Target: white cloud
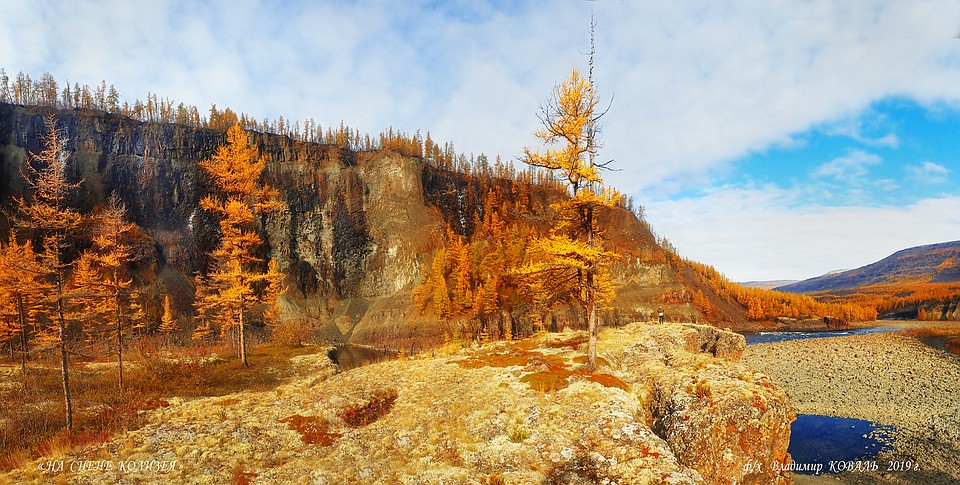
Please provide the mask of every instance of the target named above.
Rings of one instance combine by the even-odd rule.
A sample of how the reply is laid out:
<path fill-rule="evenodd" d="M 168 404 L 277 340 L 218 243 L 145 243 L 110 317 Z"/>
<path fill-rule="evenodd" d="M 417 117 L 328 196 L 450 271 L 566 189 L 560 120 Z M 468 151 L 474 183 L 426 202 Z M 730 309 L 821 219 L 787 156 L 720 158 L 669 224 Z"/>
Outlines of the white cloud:
<path fill-rule="evenodd" d="M 960 195 L 926 199 L 905 207 L 842 206 L 838 207 L 797 205 L 804 195 L 795 190 L 786 190 L 773 187 L 743 188 L 728 186 L 712 190 L 701 197 L 659 201 L 646 205 L 647 216 L 656 231 L 667 236 L 684 256 L 711 264 L 731 278 L 737 281 L 810 278 L 837 269 L 859 267 L 876 261 L 904 248 L 957 239 L 960 229 Z"/>
<path fill-rule="evenodd" d="M 818 167 L 813 171 L 812 176 L 819 178 L 831 178 L 852 185 L 863 185 L 868 174 L 870 166 L 881 164 L 883 160 L 880 156 L 854 149 L 849 151 L 846 156 L 839 157 Z"/>
<path fill-rule="evenodd" d="M 900 138 L 894 133 L 889 133 L 882 136 L 872 137 L 862 134 L 864 130 L 862 116 L 852 120 L 848 119 L 829 125 L 823 130 L 826 135 L 833 136 L 845 136 L 862 144 L 873 147 L 885 147 L 894 148 L 898 147 L 900 143 Z"/>
<path fill-rule="evenodd" d="M 646 2 L 632 5 L 636 15 L 624 15 L 641 23 L 618 31 L 616 56 L 628 51 L 638 64 L 614 66 L 618 71 L 602 85 L 617 92 L 616 112 L 626 106 L 633 123 L 611 124 L 607 137 L 631 141 L 641 176 L 625 177 L 628 185 L 644 187 L 695 170 L 709 170 L 721 162 L 768 146 L 825 121 L 852 118 L 874 100 L 896 93 L 924 100 L 957 99 L 960 89 L 952 80 L 958 65 L 942 63 L 943 55 L 960 49 L 954 38 L 958 4 L 940 3 L 815 2 L 766 4 L 717 4 L 704 7 L 699 15 L 686 15 L 682 5 Z M 873 140 L 878 145 L 894 145 L 895 135 Z"/>
<path fill-rule="evenodd" d="M 585 67 L 588 48 L 587 21 L 590 5 L 596 9 L 598 43 L 596 77 L 601 94 L 617 96 L 606 122 L 604 158 L 613 158 L 623 170 L 609 178 L 623 190 L 637 194 L 697 179 L 737 157 L 790 140 L 791 135 L 828 120 L 852 119 L 872 101 L 894 94 L 927 101 L 960 101 L 960 45 L 954 38 L 960 5 L 955 2 L 853 2 L 713 3 L 653 2 L 477 4 L 469 2 L 439 8 L 427 2 L 409 2 L 403 9 L 384 2 L 334 3 L 293 2 L 279 5 L 250 2 L 226 8 L 216 3 L 31 1 L 7 1 L 0 23 L 0 64 L 9 71 L 52 72 L 57 78 L 93 84 L 104 78 L 127 97 L 144 97 L 147 91 L 205 108 L 214 102 L 261 118 L 316 119 L 324 126 L 345 122 L 374 133 L 389 126 L 408 131 L 424 129 L 468 152 L 515 156 L 532 143 L 538 106 L 573 65 Z M 851 133 L 872 146 L 896 146 L 896 134 L 867 138 L 855 129 Z"/>
<path fill-rule="evenodd" d="M 805 143 L 796 134 L 835 123 L 835 129 L 869 148 L 904 148 L 896 133 L 842 122 L 857 119 L 871 103 L 894 95 L 929 104 L 960 106 L 960 43 L 956 39 L 960 3 L 954 1 L 844 2 L 829 0 L 770 2 L 610 2 L 442 3 L 412 0 L 400 7 L 390 2 L 235 2 L 9 0 L 0 17 L 0 65 L 10 74 L 51 72 L 57 79 L 94 85 L 102 79 L 114 84 L 125 98 L 144 98 L 148 92 L 198 106 L 204 114 L 212 102 L 259 118 L 314 119 L 324 127 L 345 123 L 374 134 L 389 126 L 404 131 L 429 130 L 436 141 L 453 141 L 459 151 L 516 157 L 526 145 L 535 145 L 536 110 L 573 66 L 586 67 L 589 8 L 595 8 L 597 21 L 596 81 L 602 97 L 616 96 L 605 122 L 603 159 L 613 159 L 621 171 L 607 174 L 608 181 L 647 206 L 656 228 L 693 256 L 745 277 L 792 277 L 853 265 L 837 259 L 871 234 L 883 252 L 941 237 L 945 217 L 932 218 L 933 208 L 920 204 L 904 208 L 804 208 L 799 198 L 785 190 L 718 188 L 699 199 L 653 200 L 693 188 L 710 186 L 713 174 L 738 170 L 732 161 L 751 152 Z M 857 179 L 879 163 L 879 157 L 865 152 L 851 152 L 818 168 L 821 181 L 849 186 L 848 202 L 876 187 L 892 190 L 897 183 L 889 179 L 857 185 Z M 911 241 L 891 228 L 880 216 L 890 216 L 908 226 L 925 222 Z M 918 177 L 938 176 L 935 166 L 908 172 Z M 761 255 L 754 262 L 722 255 Z M 831 194 L 833 185 L 809 188 Z M 797 263 L 809 254 L 815 263 Z"/>
<path fill-rule="evenodd" d="M 948 181 L 949 169 L 942 165 L 929 161 L 925 161 L 918 165 L 909 165 L 905 167 L 908 174 L 915 180 L 921 183 L 932 185 L 944 184 Z"/>

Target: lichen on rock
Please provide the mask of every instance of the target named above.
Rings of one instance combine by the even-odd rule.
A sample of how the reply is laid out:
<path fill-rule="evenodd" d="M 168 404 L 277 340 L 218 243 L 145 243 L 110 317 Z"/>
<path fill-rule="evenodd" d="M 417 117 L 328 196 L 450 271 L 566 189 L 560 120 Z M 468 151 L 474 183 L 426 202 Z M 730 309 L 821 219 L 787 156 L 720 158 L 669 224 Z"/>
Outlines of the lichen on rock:
<path fill-rule="evenodd" d="M 178 470 L 167 474 L 113 472 L 70 476 L 76 483 L 163 482 L 219 483 L 240 470 L 266 482 L 359 483 L 490 483 L 493 479 L 506 483 L 662 483 L 685 484 L 742 483 L 790 483 L 790 473 L 773 473 L 773 461 L 786 461 L 792 408 L 783 390 L 767 378 L 746 368 L 730 355 L 720 359 L 698 342 L 722 342 L 736 337 L 721 333 L 703 340 L 699 335 L 713 332 L 690 325 L 637 323 L 602 332 L 598 343 L 603 364 L 598 372 L 615 377 L 626 386 L 605 385 L 576 370 L 586 350 L 581 334 L 544 334 L 521 342 L 498 342 L 449 354 L 384 362 L 338 373 L 320 358 L 297 357 L 298 378 L 273 390 L 191 400 L 171 400 L 171 405 L 151 411 L 149 425 L 109 442 L 73 452 L 67 459 L 103 455 L 120 461 L 122 454 L 178 461 Z M 570 369 L 566 387 L 536 389 L 520 379 L 538 367 Z M 350 424 L 347 419 L 376 408 L 376 418 Z M 29 473 L 15 470 L 8 478 L 17 482 Z"/>

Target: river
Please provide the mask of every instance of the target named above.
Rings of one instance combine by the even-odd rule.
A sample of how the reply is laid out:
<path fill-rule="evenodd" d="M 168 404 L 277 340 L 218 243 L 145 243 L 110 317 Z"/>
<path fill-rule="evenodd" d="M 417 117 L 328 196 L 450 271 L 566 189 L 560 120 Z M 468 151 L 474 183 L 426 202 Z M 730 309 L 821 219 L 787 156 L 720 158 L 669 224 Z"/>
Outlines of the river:
<path fill-rule="evenodd" d="M 818 338 L 841 337 L 845 336 L 862 335 L 900 330 L 898 328 L 888 327 L 871 327 L 867 328 L 862 328 L 846 330 L 826 331 L 812 331 L 808 332 L 792 331 L 739 332 L 745 337 L 747 345 L 754 344 L 780 342 L 792 340 Z"/>

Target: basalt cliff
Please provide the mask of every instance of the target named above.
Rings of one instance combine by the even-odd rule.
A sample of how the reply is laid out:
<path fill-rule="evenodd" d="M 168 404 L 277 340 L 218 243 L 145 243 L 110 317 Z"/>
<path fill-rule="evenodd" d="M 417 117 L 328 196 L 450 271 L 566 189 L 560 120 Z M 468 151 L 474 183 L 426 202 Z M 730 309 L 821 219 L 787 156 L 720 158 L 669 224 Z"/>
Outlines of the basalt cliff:
<path fill-rule="evenodd" d="M 252 139 L 267 162 L 265 181 L 280 190 L 283 208 L 259 221 L 266 244 L 263 252 L 277 260 L 287 277 L 288 293 L 283 297 L 284 317 L 307 321 L 329 340 L 399 348 L 439 340 L 443 331 L 435 314 L 414 307 L 412 292 L 421 281 L 430 256 L 448 231 L 469 236 L 484 208 L 484 190 L 478 178 L 433 166 L 416 157 L 405 157 L 389 151 L 359 152 L 336 146 L 302 142 L 274 134 L 252 133 Z M 21 174 L 28 152 L 39 152 L 45 117 L 55 113 L 58 127 L 69 140 L 68 178 L 81 184 L 71 197 L 70 205 L 87 212 L 116 191 L 148 243 L 135 270 L 156 282 L 154 294 L 172 294 L 178 314 L 191 313 L 194 275 L 205 270 L 209 252 L 217 244 L 217 222 L 198 205 L 212 184 L 197 162 L 210 157 L 225 140 L 224 132 L 171 124 L 148 123 L 91 110 L 54 111 L 0 103 L 0 202 L 9 209 L 13 197 L 24 194 L 26 185 Z M 671 264 L 646 224 L 629 211 L 618 208 L 601 214 L 608 239 L 624 256 L 613 266 L 619 295 L 604 319 L 607 326 L 650 319 L 663 307 L 669 320 L 704 320 L 690 301 L 697 275 Z M 527 211 L 542 211 L 559 195 L 545 187 L 525 186 L 507 178 L 491 178 L 483 183 L 497 186 Z M 727 327 L 744 321 L 742 307 L 716 301 Z M 532 325 L 519 312 L 505 312 L 497 317 L 522 333 Z M 547 328 L 561 329 L 577 320 L 559 311 L 544 316 Z M 0 221 L 0 231 L 6 232 L 8 221 Z"/>

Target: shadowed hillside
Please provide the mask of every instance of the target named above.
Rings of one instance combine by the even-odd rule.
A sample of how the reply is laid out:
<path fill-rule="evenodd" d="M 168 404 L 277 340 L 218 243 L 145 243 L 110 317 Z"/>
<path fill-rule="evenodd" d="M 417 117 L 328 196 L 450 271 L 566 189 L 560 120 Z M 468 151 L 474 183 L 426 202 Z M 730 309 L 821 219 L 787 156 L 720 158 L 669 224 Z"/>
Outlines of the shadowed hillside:
<path fill-rule="evenodd" d="M 426 156 L 402 155 L 387 149 L 357 150 L 341 145 L 297 141 L 286 136 L 252 132 L 250 138 L 266 161 L 265 182 L 279 189 L 282 209 L 257 220 L 265 243 L 262 251 L 279 263 L 289 290 L 281 300 L 285 319 L 309 321 L 322 338 L 392 347 L 427 345 L 442 341 L 444 333 L 471 339 L 484 330 L 492 339 L 508 331 L 513 335 L 530 334 L 538 323 L 551 330 L 575 325 L 574 307 L 531 308 L 521 295 L 503 291 L 497 309 L 478 318 L 470 311 L 441 316 L 431 300 L 418 309 L 414 304 L 414 291 L 423 284 L 437 252 L 455 243 L 470 248 L 477 267 L 484 258 L 497 260 L 500 242 L 508 250 L 511 237 L 545 231 L 551 203 L 561 196 L 553 184 L 507 166 L 488 164 L 484 156 L 473 167 L 463 158 L 441 153 L 436 146 Z M 138 261 L 134 264 L 135 282 L 146 296 L 148 316 L 159 322 L 164 294 L 171 294 L 173 311 L 187 322 L 193 315 L 194 276 L 208 271 L 210 252 L 220 240 L 215 218 L 199 208 L 199 200 L 212 190 L 211 180 L 198 165 L 226 141 L 223 131 L 184 125 L 146 122 L 90 109 L 61 110 L 0 104 L 0 199 L 5 208 L 26 189 L 20 173 L 28 152 L 40 151 L 45 117 L 52 113 L 68 142 L 67 178 L 80 184 L 68 204 L 87 214 L 116 191 L 141 235 Z M 604 318 L 606 326 L 651 319 L 662 306 L 670 319 L 704 320 L 692 302 L 693 295 L 644 221 L 622 207 L 599 213 L 607 244 L 623 256 L 610 267 L 620 292 Z M 5 234 L 9 224 L 4 216 L 0 228 Z M 505 285 L 509 285 L 509 271 L 502 271 Z M 482 282 L 475 269 L 474 286 Z"/>
<path fill-rule="evenodd" d="M 806 293 L 822 301 L 855 302 L 876 308 L 880 318 L 918 320 L 960 320 L 960 241 L 951 242 L 915 247 L 899 251 L 880 261 L 852 270 L 829 273 L 825 275 L 778 288 L 781 291 Z"/>
<path fill-rule="evenodd" d="M 803 292 L 834 291 L 886 283 L 901 283 L 920 282 L 943 283 L 960 281 L 960 240 L 946 243 L 927 245 L 901 250 L 877 262 L 856 269 L 833 273 L 778 287 L 777 290 L 798 293 Z"/>

